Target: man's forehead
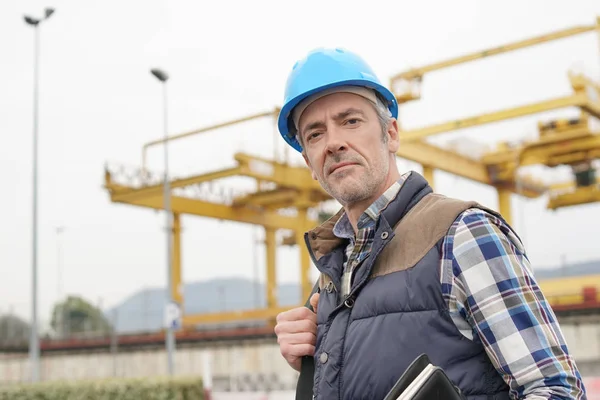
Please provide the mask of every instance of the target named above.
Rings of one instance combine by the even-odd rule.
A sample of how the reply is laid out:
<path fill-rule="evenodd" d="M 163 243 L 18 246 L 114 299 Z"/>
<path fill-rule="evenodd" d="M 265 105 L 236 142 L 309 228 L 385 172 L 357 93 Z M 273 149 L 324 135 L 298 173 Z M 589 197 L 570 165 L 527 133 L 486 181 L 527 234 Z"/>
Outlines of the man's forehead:
<path fill-rule="evenodd" d="M 304 113 L 305 110 L 313 103 L 323 98 L 327 97 L 331 100 L 331 95 L 336 94 L 342 94 L 344 93 L 356 95 L 369 101 L 374 105 L 377 103 L 377 97 L 374 90 L 363 86 L 359 86 L 345 85 L 347 86 L 332 87 L 313 94 L 303 100 L 296 106 L 292 112 L 292 118 L 294 122 L 294 125 L 297 129 L 300 128 L 300 118 Z M 342 96 L 335 96 L 334 99 L 340 98 Z"/>
<path fill-rule="evenodd" d="M 323 97 L 316 100 L 306 107 L 300 118 L 299 123 L 300 127 L 317 119 L 322 119 L 326 117 L 334 117 L 341 113 L 347 112 L 348 110 L 358 112 L 366 113 L 366 111 L 370 106 L 368 100 L 361 96 L 351 93 L 341 92 L 343 93 L 334 93 Z"/>

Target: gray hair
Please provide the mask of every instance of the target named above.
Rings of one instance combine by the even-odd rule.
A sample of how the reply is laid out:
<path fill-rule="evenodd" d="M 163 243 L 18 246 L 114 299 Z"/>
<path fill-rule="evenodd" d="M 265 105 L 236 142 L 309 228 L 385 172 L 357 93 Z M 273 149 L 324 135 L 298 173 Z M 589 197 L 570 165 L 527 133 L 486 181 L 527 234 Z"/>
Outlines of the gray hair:
<path fill-rule="evenodd" d="M 392 114 L 388 107 L 386 106 L 386 102 L 379 93 L 376 93 L 377 102 L 374 107 L 378 117 L 382 131 L 383 138 L 384 142 L 387 142 L 387 130 L 390 122 L 392 118 Z"/>
<path fill-rule="evenodd" d="M 386 105 L 387 101 L 383 99 L 381 95 L 376 92 L 376 102 L 375 104 L 368 102 L 373 105 L 377 115 L 382 131 L 382 135 L 385 143 L 387 141 L 387 134 L 386 134 L 389 123 L 392 118 L 392 113 Z M 296 138 L 296 139 L 304 150 L 304 145 L 300 134 L 297 128 L 294 124 L 291 124 L 290 131 L 290 135 Z"/>

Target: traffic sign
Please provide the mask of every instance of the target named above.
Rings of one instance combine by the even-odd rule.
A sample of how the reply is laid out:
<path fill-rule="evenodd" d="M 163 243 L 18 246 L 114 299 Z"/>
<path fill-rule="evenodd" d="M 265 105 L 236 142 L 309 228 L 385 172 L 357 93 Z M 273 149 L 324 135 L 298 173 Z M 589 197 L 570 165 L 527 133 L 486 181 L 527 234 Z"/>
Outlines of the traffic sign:
<path fill-rule="evenodd" d="M 168 302 L 165 308 L 164 323 L 165 328 L 172 329 L 176 330 L 181 328 L 182 322 L 182 315 L 180 306 L 175 302 Z"/>

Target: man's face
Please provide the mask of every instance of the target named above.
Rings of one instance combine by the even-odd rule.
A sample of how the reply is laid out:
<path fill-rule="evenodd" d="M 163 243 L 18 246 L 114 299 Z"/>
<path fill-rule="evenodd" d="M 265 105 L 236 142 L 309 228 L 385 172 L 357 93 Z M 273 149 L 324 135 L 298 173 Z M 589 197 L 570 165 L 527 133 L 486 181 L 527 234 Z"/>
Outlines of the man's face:
<path fill-rule="evenodd" d="M 391 159 L 390 155 L 398 150 L 398 136 L 396 120 L 392 119 L 387 130 L 383 131 L 374 107 L 369 101 L 362 97 L 351 93 L 335 93 L 321 98 L 309 105 L 303 113 L 299 121 L 299 132 L 302 138 L 304 158 L 314 177 L 326 191 L 343 205 L 351 204 L 373 198 L 385 183 L 388 177 Z"/>

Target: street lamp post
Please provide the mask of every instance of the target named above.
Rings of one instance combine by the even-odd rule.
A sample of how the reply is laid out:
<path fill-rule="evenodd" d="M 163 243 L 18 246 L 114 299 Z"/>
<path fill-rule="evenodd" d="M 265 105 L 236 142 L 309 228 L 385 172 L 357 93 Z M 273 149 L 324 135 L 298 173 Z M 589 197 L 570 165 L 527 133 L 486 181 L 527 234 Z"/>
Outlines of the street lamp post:
<path fill-rule="evenodd" d="M 167 258 L 167 307 L 171 306 L 174 300 L 172 293 L 172 254 L 173 238 L 172 215 L 170 203 L 169 163 L 168 160 L 168 123 L 167 100 L 167 87 L 166 83 L 169 78 L 166 72 L 155 68 L 150 71 L 152 75 L 156 77 L 161 82 L 163 87 L 164 127 L 164 181 L 163 188 L 164 206 L 166 217 Z M 170 323 L 167 327 L 166 342 L 168 361 L 168 371 L 169 375 L 173 375 L 173 358 L 175 350 L 175 339 L 173 326 Z"/>
<path fill-rule="evenodd" d="M 31 367 L 31 378 L 32 382 L 36 382 L 40 379 L 39 366 L 39 353 L 38 320 L 38 312 L 37 308 L 38 294 L 37 258 L 38 236 L 37 228 L 38 222 L 38 113 L 39 49 L 39 29 L 40 23 L 48 19 L 54 12 L 54 8 L 46 8 L 44 12 L 44 17 L 40 18 L 36 18 L 26 15 L 23 17 L 26 23 L 34 28 L 35 35 L 34 48 L 34 72 L 33 115 L 33 179 L 32 210 L 32 288 L 31 311 L 31 326 L 29 351 Z"/>
<path fill-rule="evenodd" d="M 57 305 L 63 300 L 63 253 L 61 237 L 64 232 L 65 228 L 64 226 L 58 226 L 54 229 L 56 230 L 57 270 Z M 66 308 L 67 302 L 65 298 L 57 316 L 58 321 L 57 326 L 57 331 L 61 338 L 65 338 L 67 330 L 65 328 L 67 324 L 66 313 Z"/>

